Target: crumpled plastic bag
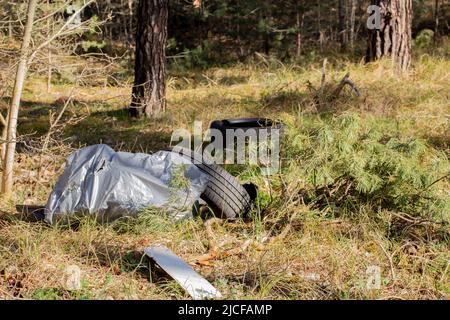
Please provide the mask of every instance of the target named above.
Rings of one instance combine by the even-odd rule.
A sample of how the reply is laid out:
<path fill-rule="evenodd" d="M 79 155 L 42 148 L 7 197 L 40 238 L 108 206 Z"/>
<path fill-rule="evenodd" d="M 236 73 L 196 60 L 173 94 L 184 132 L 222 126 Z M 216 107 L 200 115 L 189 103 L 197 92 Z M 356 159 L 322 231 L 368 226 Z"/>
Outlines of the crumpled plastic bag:
<path fill-rule="evenodd" d="M 160 151 L 151 155 L 139 153 L 116 152 L 107 145 L 101 144 L 91 146 L 78 150 L 69 156 L 64 172 L 59 178 L 48 200 L 45 210 L 45 220 L 49 223 L 53 223 L 61 218 L 68 218 L 74 215 L 88 214 L 95 215 L 103 221 L 109 221 L 124 216 L 135 216 L 144 209 L 151 207 L 162 208 L 168 212 L 175 220 L 192 217 L 192 206 L 204 191 L 208 182 L 208 177 L 188 159 L 176 153 L 165 151 Z"/>

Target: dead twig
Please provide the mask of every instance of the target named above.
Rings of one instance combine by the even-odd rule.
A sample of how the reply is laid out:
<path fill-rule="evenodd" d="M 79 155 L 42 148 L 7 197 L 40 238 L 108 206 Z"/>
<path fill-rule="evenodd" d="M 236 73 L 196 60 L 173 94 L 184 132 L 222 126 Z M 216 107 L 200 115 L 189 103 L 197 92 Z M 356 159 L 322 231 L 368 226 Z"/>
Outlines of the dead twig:
<path fill-rule="evenodd" d="M 448 173 L 448 174 L 438 179 L 433 182 L 428 186 L 424 189 L 427 190 L 437 183 L 450 177 L 450 173 Z"/>
<path fill-rule="evenodd" d="M 75 19 L 77 15 L 81 13 L 84 9 L 94 2 L 94 0 L 91 0 L 87 2 L 72 15 L 59 30 L 45 41 L 38 46 L 37 47 L 30 55 L 27 60 L 27 64 L 31 64 L 34 59 L 41 49 L 45 48 L 46 47 L 54 40 L 59 37 L 63 35 L 66 30 Z"/>
<path fill-rule="evenodd" d="M 41 177 L 42 162 L 43 158 L 42 156 L 46 151 L 50 142 L 50 138 L 64 113 L 72 101 L 73 99 L 73 90 L 74 92 L 73 88 L 72 90 L 69 97 L 65 102 L 63 107 L 54 121 L 52 121 L 52 117 L 50 114 L 50 127 L 44 139 L 43 145 L 41 149 L 39 160 L 38 170 L 37 177 L 38 183 Z"/>
<path fill-rule="evenodd" d="M 440 279 L 440 282 L 443 283 L 445 279 L 445 277 L 448 271 L 450 263 L 450 259 L 448 262 L 447 260 L 447 264 L 445 269 Z"/>
<path fill-rule="evenodd" d="M 402 220 L 411 224 L 411 226 L 418 225 L 423 225 L 440 226 L 445 225 L 445 222 L 432 221 L 432 220 L 421 218 L 416 218 L 411 216 L 411 215 L 404 213 L 400 213 L 389 211 L 388 213 L 392 216 L 394 216 Z"/>
<path fill-rule="evenodd" d="M 394 284 L 396 280 L 396 278 L 395 270 L 393 262 L 392 257 L 387 251 L 381 243 L 381 241 L 376 241 L 377 244 L 381 249 L 385 255 L 390 265 L 391 276 Z"/>

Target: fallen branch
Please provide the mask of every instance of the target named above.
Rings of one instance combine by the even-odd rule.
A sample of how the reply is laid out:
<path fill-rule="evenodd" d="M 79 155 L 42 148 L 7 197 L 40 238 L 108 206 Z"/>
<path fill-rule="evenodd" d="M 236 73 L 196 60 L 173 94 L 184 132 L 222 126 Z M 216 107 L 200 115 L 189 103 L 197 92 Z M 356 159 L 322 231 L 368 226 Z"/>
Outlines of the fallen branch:
<path fill-rule="evenodd" d="M 411 225 L 407 226 L 410 227 L 418 225 L 429 225 L 434 227 L 441 226 L 445 225 L 447 223 L 443 222 L 435 221 L 418 217 L 417 218 L 402 212 L 399 213 L 391 211 L 387 212 L 392 216 L 394 216 L 402 220 L 411 224 Z"/>
<path fill-rule="evenodd" d="M 256 241 L 250 239 L 245 241 L 239 246 L 235 248 L 228 250 L 220 251 L 215 241 L 214 237 L 214 233 L 212 227 L 215 223 L 219 225 L 223 224 L 224 220 L 217 218 L 213 218 L 208 220 L 204 223 L 206 230 L 208 241 L 209 252 L 196 258 L 195 263 L 206 266 L 210 266 L 211 265 L 210 261 L 212 260 L 223 259 L 231 256 L 240 254 L 248 249 L 250 245 L 254 246 L 259 250 L 264 250 L 264 246 Z"/>
<path fill-rule="evenodd" d="M 313 95 L 316 103 L 320 104 L 324 103 L 328 103 L 338 98 L 346 85 L 350 86 L 357 96 L 361 98 L 361 92 L 358 87 L 350 78 L 350 74 L 348 72 L 336 86 L 330 85 L 326 83 L 326 73 L 327 59 L 324 59 L 321 72 L 321 78 L 320 87 L 317 89 L 312 85 L 310 81 L 307 81 L 307 86 Z"/>
<path fill-rule="evenodd" d="M 450 177 L 450 173 L 438 179 L 433 182 L 428 186 L 424 189 L 426 190 L 430 188 L 437 183 Z"/>
<path fill-rule="evenodd" d="M 354 82 L 349 79 L 350 75 L 348 72 L 340 82 L 334 91 L 334 93 L 333 94 L 336 99 L 338 97 L 345 86 L 345 85 L 349 85 L 359 98 L 361 95 L 360 91 Z"/>

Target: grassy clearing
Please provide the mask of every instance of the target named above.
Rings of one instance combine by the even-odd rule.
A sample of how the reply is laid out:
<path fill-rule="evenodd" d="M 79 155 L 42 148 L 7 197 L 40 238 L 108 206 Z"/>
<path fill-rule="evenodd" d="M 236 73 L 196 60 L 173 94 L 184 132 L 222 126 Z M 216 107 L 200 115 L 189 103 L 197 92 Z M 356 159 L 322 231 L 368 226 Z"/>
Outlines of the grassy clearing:
<path fill-rule="evenodd" d="M 75 98 L 65 114 L 62 124 L 52 135 L 48 148 L 42 152 L 40 148 L 49 128 L 50 109 L 54 115 L 60 110 L 72 90 L 69 85 L 55 85 L 51 93 L 45 93 L 45 83 L 39 79 L 29 79 L 19 122 L 22 137 L 16 167 L 16 192 L 14 203 L 1 203 L 0 234 L 0 298 L 72 299 L 148 299 L 187 298 L 186 294 L 172 281 L 153 283 L 148 280 L 148 268 L 142 259 L 142 248 L 154 243 L 163 243 L 189 262 L 208 252 L 207 234 L 201 219 L 174 223 L 163 215 L 148 211 L 138 219 L 100 225 L 86 217 L 75 227 L 51 227 L 22 221 L 12 213 L 16 204 L 44 204 L 66 158 L 73 149 L 87 144 L 106 143 L 118 150 L 152 152 L 168 146 L 173 128 L 192 128 L 194 120 L 202 120 L 205 126 L 215 119 L 231 117 L 262 116 L 281 119 L 289 125 L 283 152 L 283 169 L 279 175 L 263 178 L 256 167 L 229 167 L 243 181 L 254 181 L 261 190 L 253 223 L 229 222 L 214 227 L 216 244 L 223 250 L 241 247 L 248 239 L 259 244 L 269 237 L 274 240 L 262 248 L 252 244 L 240 254 L 214 261 L 212 266 L 195 266 L 228 298 L 295 299 L 335 299 L 450 298 L 449 201 L 450 180 L 444 176 L 449 173 L 450 60 L 426 55 L 416 59 L 413 75 L 398 79 L 386 61 L 369 65 L 329 61 L 328 83 L 336 83 L 348 70 L 364 95 L 359 99 L 346 90 L 338 99 L 317 104 L 308 88 L 308 81 L 317 87 L 321 79 L 320 65 L 285 65 L 272 61 L 209 70 L 190 74 L 172 74 L 168 82 L 168 114 L 156 120 L 131 120 L 123 109 L 129 103 L 130 87 L 78 87 L 74 89 Z M 80 266 L 82 273 L 82 290 L 64 290 L 64 270 L 70 265 Z M 367 289 L 368 271 L 373 265 L 381 269 L 381 285 L 380 289 Z"/>

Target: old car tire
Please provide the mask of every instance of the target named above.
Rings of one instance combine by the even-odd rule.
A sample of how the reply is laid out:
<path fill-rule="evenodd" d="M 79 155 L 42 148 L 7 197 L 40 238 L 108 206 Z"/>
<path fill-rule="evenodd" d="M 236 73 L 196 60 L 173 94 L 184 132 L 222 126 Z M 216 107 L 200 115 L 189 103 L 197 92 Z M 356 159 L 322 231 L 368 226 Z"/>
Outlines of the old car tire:
<path fill-rule="evenodd" d="M 171 150 L 191 159 L 201 171 L 208 175 L 209 181 L 205 190 L 201 197 L 213 210 L 217 215 L 231 219 L 239 217 L 246 217 L 252 208 L 253 203 L 256 197 L 256 187 L 251 188 L 242 186 L 237 179 L 220 166 L 209 161 L 209 163 L 204 162 L 200 155 L 189 150 L 181 151 L 181 149 Z M 255 191 L 250 195 L 247 189 Z"/>
<path fill-rule="evenodd" d="M 259 130 L 266 130 L 269 136 L 275 131 L 273 130 L 278 130 L 280 137 L 284 135 L 285 126 L 282 122 L 269 119 L 265 118 L 239 118 L 237 119 L 226 119 L 213 121 L 210 125 L 210 129 L 214 129 L 219 130 L 222 134 L 223 139 L 222 143 L 226 148 L 230 148 L 233 146 L 228 144 L 229 143 L 233 144 L 233 141 L 227 141 L 227 130 L 237 130 L 239 129 L 246 133 L 249 130 L 253 130 L 257 133 L 256 139 L 259 144 Z"/>

